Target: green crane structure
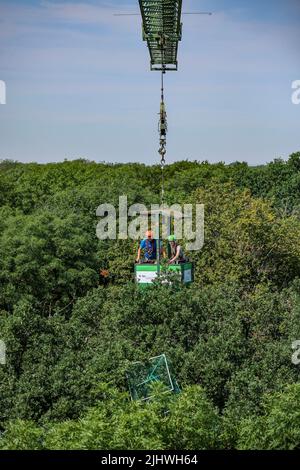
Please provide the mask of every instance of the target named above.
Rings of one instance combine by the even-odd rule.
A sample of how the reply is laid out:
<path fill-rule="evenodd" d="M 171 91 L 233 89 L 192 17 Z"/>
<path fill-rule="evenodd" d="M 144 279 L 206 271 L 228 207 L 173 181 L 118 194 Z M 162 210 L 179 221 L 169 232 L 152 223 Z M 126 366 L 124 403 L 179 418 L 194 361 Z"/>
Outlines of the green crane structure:
<path fill-rule="evenodd" d="M 167 116 L 164 98 L 164 82 L 163 78 L 166 71 L 178 70 L 177 52 L 178 54 L 178 43 L 181 39 L 182 35 L 182 25 L 181 21 L 182 7 L 182 0 L 139 0 L 139 4 L 143 23 L 143 39 L 147 41 L 150 57 L 150 66 L 151 70 L 161 71 L 161 95 L 159 127 L 160 141 L 159 153 L 161 158 L 161 167 L 163 171 L 165 163 L 167 126 Z M 162 177 L 162 204 L 163 202 L 163 196 L 164 192 L 163 181 L 163 174 Z"/>
<path fill-rule="evenodd" d="M 166 108 L 164 98 L 164 75 L 167 71 L 178 70 L 177 54 L 178 50 L 178 43 L 181 39 L 182 35 L 182 26 L 181 22 L 182 6 L 182 0 L 139 0 L 139 4 L 143 23 L 143 39 L 147 41 L 150 57 L 150 64 L 151 70 L 161 71 L 161 96 L 158 128 L 159 134 L 159 148 L 161 171 L 161 207 L 164 203 L 164 173 L 166 149 L 167 142 L 166 137 L 168 129 Z M 160 229 L 162 218 L 160 213 L 158 219 L 158 240 L 160 240 Z M 157 257 L 158 275 L 160 270 L 160 251 L 158 248 L 157 253 Z"/>
<path fill-rule="evenodd" d="M 177 70 L 178 66 L 177 56 L 178 48 L 178 43 L 181 39 L 182 35 L 182 25 L 181 21 L 182 5 L 182 0 L 139 0 L 140 9 L 143 21 L 143 40 L 147 41 L 147 45 L 150 53 L 150 64 L 151 70 L 163 71 L 170 70 Z"/>
<path fill-rule="evenodd" d="M 164 191 L 164 185 L 165 181 L 164 172 L 166 161 L 167 131 L 168 131 L 166 107 L 164 97 L 164 74 L 168 71 L 178 71 L 178 44 L 182 37 L 182 26 L 181 19 L 182 15 L 210 15 L 213 13 L 207 12 L 182 12 L 182 0 L 139 0 L 139 4 L 142 20 L 143 40 L 147 42 L 150 58 L 150 69 L 156 71 L 161 71 L 161 95 L 158 127 L 159 135 L 159 150 L 161 171 L 160 210 L 147 212 L 144 216 L 155 216 L 157 230 L 155 237 L 157 241 L 157 255 L 156 264 L 151 266 L 147 265 L 135 265 L 136 280 L 141 285 L 146 285 L 151 283 L 156 277 L 160 276 L 161 270 L 161 255 L 160 244 L 163 220 L 163 215 L 169 212 L 168 225 L 170 231 L 172 212 L 165 210 Z M 168 271 L 176 270 L 181 276 L 182 282 L 187 283 L 193 282 L 193 267 L 192 263 L 184 263 L 168 267 Z M 173 216 L 175 220 L 175 214 Z"/>

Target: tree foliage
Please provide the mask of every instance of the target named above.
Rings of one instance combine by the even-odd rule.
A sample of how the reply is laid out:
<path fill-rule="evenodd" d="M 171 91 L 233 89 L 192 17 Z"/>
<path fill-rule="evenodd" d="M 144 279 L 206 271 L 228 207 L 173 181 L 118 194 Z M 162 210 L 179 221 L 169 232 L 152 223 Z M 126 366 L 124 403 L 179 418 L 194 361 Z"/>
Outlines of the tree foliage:
<path fill-rule="evenodd" d="M 165 168 L 166 184 L 165 198 L 168 203 L 202 203 L 205 207 L 205 242 L 201 251 L 188 253 L 195 263 L 195 282 L 190 286 L 160 283 L 143 290 L 137 289 L 133 281 L 133 265 L 138 244 L 129 240 L 98 240 L 95 233 L 97 221 L 96 208 L 102 203 L 111 203 L 117 208 L 120 195 L 127 195 L 128 205 L 139 202 L 148 206 L 159 201 L 159 167 L 135 164 L 113 165 L 82 160 L 44 165 L 2 161 L 0 166 L 0 338 L 6 345 L 6 364 L 0 366 L 0 449 L 11 449 L 296 449 L 300 447 L 299 398 L 300 367 L 292 363 L 292 342 L 300 339 L 300 152 L 285 161 L 278 159 L 264 166 L 253 167 L 237 162 L 231 165 L 194 162 L 178 162 Z M 133 362 L 146 360 L 162 353 L 166 354 L 182 391 L 179 395 L 158 393 L 147 403 L 129 401 L 126 371 Z"/>

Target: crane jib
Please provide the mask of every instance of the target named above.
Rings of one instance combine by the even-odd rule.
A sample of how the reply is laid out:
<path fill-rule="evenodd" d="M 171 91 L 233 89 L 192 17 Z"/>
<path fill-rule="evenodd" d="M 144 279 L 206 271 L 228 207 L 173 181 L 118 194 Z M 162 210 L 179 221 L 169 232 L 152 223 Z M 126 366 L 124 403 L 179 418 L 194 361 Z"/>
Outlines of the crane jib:
<path fill-rule="evenodd" d="M 168 70 L 177 70 L 178 66 L 177 56 L 178 48 L 178 43 L 181 39 L 182 33 L 181 15 L 182 13 L 182 0 L 139 0 L 140 7 L 143 23 L 143 38 L 147 43 L 150 55 L 150 62 L 151 70 L 165 71 Z"/>

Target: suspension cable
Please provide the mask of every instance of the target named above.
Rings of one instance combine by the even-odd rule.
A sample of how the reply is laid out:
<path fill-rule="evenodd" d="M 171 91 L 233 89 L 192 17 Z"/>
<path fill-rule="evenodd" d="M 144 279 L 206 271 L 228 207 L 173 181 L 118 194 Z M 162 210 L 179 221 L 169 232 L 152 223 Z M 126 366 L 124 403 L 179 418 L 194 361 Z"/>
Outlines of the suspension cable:
<path fill-rule="evenodd" d="M 160 144 L 159 153 L 161 157 L 160 166 L 161 164 L 161 200 L 160 202 L 163 206 L 164 198 L 164 168 L 165 164 L 166 144 L 166 136 L 167 128 L 166 113 L 164 101 L 164 71 L 162 71 L 161 78 L 161 93 L 160 116 L 159 130 L 160 134 Z"/>
<path fill-rule="evenodd" d="M 161 200 L 160 202 L 162 206 L 164 202 L 164 169 L 165 165 L 166 145 L 167 121 L 167 117 L 164 99 L 164 75 L 166 72 L 166 68 L 164 56 L 165 39 L 163 34 L 160 39 L 161 43 L 162 66 L 161 81 L 161 92 L 160 115 L 159 126 L 160 142 L 159 140 L 160 146 L 158 152 L 160 154 L 161 178 Z"/>

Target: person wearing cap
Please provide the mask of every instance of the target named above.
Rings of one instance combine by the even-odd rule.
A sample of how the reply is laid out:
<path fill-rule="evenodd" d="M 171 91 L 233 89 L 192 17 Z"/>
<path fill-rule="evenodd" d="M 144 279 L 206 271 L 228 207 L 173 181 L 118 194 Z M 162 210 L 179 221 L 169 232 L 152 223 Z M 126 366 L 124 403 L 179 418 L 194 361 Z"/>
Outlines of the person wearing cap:
<path fill-rule="evenodd" d="M 183 252 L 181 245 L 176 242 L 176 238 L 175 235 L 171 235 L 168 237 L 169 247 L 169 256 L 170 258 L 168 262 L 169 264 L 173 264 L 182 263 L 186 262 L 186 258 Z"/>
<path fill-rule="evenodd" d="M 143 253 L 143 257 L 142 262 L 147 263 L 155 263 L 157 256 L 157 242 L 158 241 L 153 238 L 153 232 L 150 230 L 148 230 L 145 235 L 146 235 L 146 238 L 141 241 L 140 244 L 138 251 L 136 262 L 140 263 L 141 259 L 142 251 Z M 161 255 L 163 256 L 164 255 L 162 247 L 160 242 Z"/>

